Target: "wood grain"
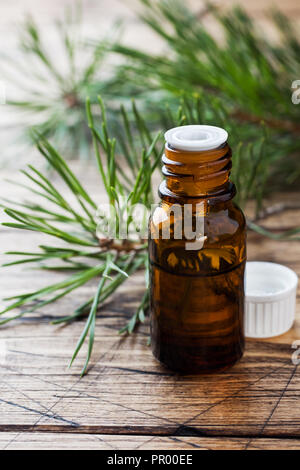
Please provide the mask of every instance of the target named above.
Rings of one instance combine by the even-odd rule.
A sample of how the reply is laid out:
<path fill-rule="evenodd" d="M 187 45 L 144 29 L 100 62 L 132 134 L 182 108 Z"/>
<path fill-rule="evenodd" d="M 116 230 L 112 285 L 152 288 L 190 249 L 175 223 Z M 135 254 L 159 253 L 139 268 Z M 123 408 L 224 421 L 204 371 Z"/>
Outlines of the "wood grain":
<path fill-rule="evenodd" d="M 250 450 L 265 450 L 267 449 L 276 450 L 283 447 L 287 450 L 300 450 L 300 442 L 295 439 L 284 440 L 280 439 L 255 439 L 248 445 L 248 439 L 242 438 L 230 438 L 182 437 L 131 436 L 114 436 L 102 434 L 95 434 L 91 435 L 83 434 L 77 434 L 76 436 L 69 434 L 60 434 L 59 439 L 55 445 L 55 449 L 60 450 L 75 450 L 79 448 L 86 450 L 157 450 L 215 450 L 243 450 L 247 448 Z M 10 450 L 45 450 L 53 448 L 53 443 L 54 437 L 52 433 L 26 433 L 9 435 L 6 433 L 0 433 L 0 446 L 6 446 Z"/>
<path fill-rule="evenodd" d="M 293 328 L 286 334 L 274 339 L 257 341 L 248 340 L 244 357 L 238 365 L 223 373 L 199 376 L 180 376 L 167 371 L 155 361 L 147 344 L 149 331 L 147 323 L 140 328 L 137 334 L 127 338 L 120 338 L 116 333 L 133 312 L 143 292 L 143 274 L 138 274 L 128 281 L 99 311 L 96 327 L 96 340 L 89 374 L 81 380 L 78 375 L 84 361 L 85 347 L 71 369 L 66 369 L 74 347 L 83 327 L 83 320 L 65 327 L 51 326 L 49 320 L 68 314 L 95 290 L 93 282 L 61 302 L 0 328 L 0 448 L 7 449 L 53 448 L 126 449 L 300 449 L 300 382 L 299 369 L 291 362 L 291 343 L 300 337 L 300 314 L 299 291 L 297 301 L 297 319 Z M 248 239 L 249 259 L 260 259 L 284 263 L 300 273 L 300 242 L 275 242 L 250 233 Z M 15 294 L 63 278 L 63 274 L 47 273 L 17 267 L 0 270 L 1 297 Z M 41 237 L 35 233 L 14 231 L 2 227 L 0 231 L 1 251 L 15 248 L 30 249 L 41 243 Z M 265 223 L 272 227 L 294 225 L 300 214 L 294 211 L 272 217 Z M 97 188 L 97 182 L 93 176 L 89 182 L 91 188 Z M 286 195 L 295 201 L 298 195 Z"/>

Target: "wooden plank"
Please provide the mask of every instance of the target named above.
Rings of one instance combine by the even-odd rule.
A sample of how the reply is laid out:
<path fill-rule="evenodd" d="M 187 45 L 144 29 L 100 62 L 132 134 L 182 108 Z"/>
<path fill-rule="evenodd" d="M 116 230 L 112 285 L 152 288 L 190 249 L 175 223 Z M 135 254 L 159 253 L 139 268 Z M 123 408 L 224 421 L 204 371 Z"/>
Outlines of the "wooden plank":
<path fill-rule="evenodd" d="M 246 447 L 248 450 L 257 449 L 263 450 L 272 449 L 277 449 L 283 446 L 287 449 L 292 450 L 300 450 L 300 441 L 295 439 L 286 440 L 274 439 L 268 439 L 254 440 L 248 445 L 249 439 L 227 438 L 183 437 L 128 436 L 114 436 L 99 434 L 88 435 L 86 434 L 78 434 L 75 436 L 71 434 L 59 434 L 56 436 L 50 433 L 22 433 L 11 435 L 4 433 L 0 433 L 0 449 L 11 450 L 21 449 L 32 450 L 45 450 L 54 448 L 58 450 L 75 450 L 79 448 L 87 450 L 107 450 L 111 451 L 124 450 L 153 450 L 157 451 L 162 450 L 244 450 Z M 54 437 L 58 440 L 54 442 Z"/>
<path fill-rule="evenodd" d="M 231 369 L 220 374 L 197 376 L 180 376 L 167 371 L 155 361 L 147 344 L 149 331 L 147 323 L 131 338 L 120 338 L 116 333 L 133 312 L 143 291 L 143 276 L 141 272 L 129 280 L 99 311 L 96 327 L 96 341 L 89 374 L 81 380 L 78 375 L 84 360 L 85 347 L 72 368 L 67 370 L 67 365 L 84 324 L 82 320 L 65 327 L 48 325 L 50 320 L 70 313 L 94 291 L 96 283 L 92 283 L 57 304 L 47 306 L 43 311 L 28 315 L 22 320 L 0 327 L 0 447 L 7 448 L 102 448 L 186 448 L 299 448 L 300 426 L 300 373 L 291 360 L 293 340 L 300 338 L 300 313 L 299 290 L 297 302 L 297 319 L 293 328 L 287 334 L 268 340 L 248 340 L 245 355 L 240 363 Z M 280 262 L 293 268 L 300 274 L 300 243 L 274 242 L 251 233 L 248 240 L 249 259 L 260 259 Z M 45 273 L 16 267 L 0 271 L 1 296 L 25 291 L 63 278 L 63 274 Z M 0 232 L 2 250 L 21 248 L 32 249 L 42 242 L 37 233 L 24 233 L 2 228 Z M 267 220 L 268 225 L 291 226 L 300 213 L 291 211 Z M 96 188 L 97 183 L 93 178 L 90 182 L 92 188 Z"/>
<path fill-rule="evenodd" d="M 244 438 L 233 438 L 187 437 L 180 437 L 134 436 L 130 435 L 124 436 L 114 436 L 103 434 L 75 434 L 77 435 L 60 433 L 56 435 L 52 433 L 30 433 L 0 433 L 0 450 L 47 450 L 51 449 L 62 450 L 75 450 L 79 448 L 85 450 L 106 450 L 110 451 L 127 450 L 229 450 L 276 450 L 282 448 L 289 450 L 300 450 L 300 440 L 294 439 L 255 439 L 251 440 Z"/>
<path fill-rule="evenodd" d="M 299 379 L 290 360 L 290 345 L 262 342 L 248 341 L 246 355 L 238 365 L 225 373 L 200 377 L 192 376 L 180 377 L 164 371 L 154 360 L 146 345 L 147 325 L 136 336 L 124 341 L 117 338 L 116 333 L 122 320 L 118 314 L 114 316 L 116 302 L 112 302 L 108 313 L 97 324 L 94 364 L 87 377 L 78 380 L 79 363 L 69 374 L 65 367 L 83 324 L 79 322 L 54 334 L 46 323 L 40 324 L 38 319 L 32 318 L 12 327 L 6 327 L 5 347 L 1 347 L 1 362 L 2 376 L 0 392 L 0 429 L 8 432 L 50 430 L 55 432 L 104 433 L 110 434 L 119 433 L 169 435 L 236 435 L 256 436 L 260 435 L 291 436 L 299 435 L 299 408 L 297 404 L 299 396 Z M 282 408 L 285 420 L 278 414 Z M 35 333 L 33 342 L 32 332 L 34 327 Z"/>

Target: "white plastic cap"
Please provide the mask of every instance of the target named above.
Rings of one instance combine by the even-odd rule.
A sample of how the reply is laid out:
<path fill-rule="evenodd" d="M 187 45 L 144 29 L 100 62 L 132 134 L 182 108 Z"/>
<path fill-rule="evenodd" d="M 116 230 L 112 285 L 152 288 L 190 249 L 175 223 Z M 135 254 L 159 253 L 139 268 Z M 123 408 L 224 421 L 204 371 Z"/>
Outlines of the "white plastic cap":
<path fill-rule="evenodd" d="M 266 338 L 280 335 L 288 331 L 293 324 L 295 317 L 295 313 L 296 293 L 298 281 L 298 276 L 294 271 L 282 265 L 269 262 L 246 262 L 245 285 L 245 333 L 246 337 L 255 338 Z"/>
<path fill-rule="evenodd" d="M 167 143 L 169 145 L 175 149 L 190 151 L 202 151 L 215 149 L 226 142 L 228 138 L 228 133 L 223 128 L 206 125 L 189 125 L 169 129 L 164 136 Z"/>

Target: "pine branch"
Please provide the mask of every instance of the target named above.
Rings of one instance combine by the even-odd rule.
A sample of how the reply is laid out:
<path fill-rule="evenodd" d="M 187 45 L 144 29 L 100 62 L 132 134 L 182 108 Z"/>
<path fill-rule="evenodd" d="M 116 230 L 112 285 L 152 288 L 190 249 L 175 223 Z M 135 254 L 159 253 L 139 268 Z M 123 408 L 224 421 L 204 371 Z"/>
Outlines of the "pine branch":
<path fill-rule="evenodd" d="M 4 299 L 8 304 L 0 313 L 0 325 L 22 317 L 64 297 L 93 279 L 98 279 L 98 287 L 93 297 L 89 299 L 71 315 L 57 320 L 52 323 L 66 323 L 87 316 L 85 326 L 76 346 L 71 362 L 75 360 L 85 340 L 89 335 L 88 352 L 82 373 L 86 372 L 93 348 L 96 317 L 99 306 L 133 273 L 147 265 L 147 244 L 144 239 L 142 230 L 139 239 L 119 238 L 118 231 L 114 240 L 102 234 L 103 227 L 97 218 L 98 209 L 95 202 L 59 153 L 42 135 L 36 133 L 36 140 L 39 151 L 59 178 L 65 189 L 71 193 L 77 206 L 70 204 L 48 177 L 30 164 L 28 171 L 23 171 L 23 175 L 32 185 L 24 185 L 29 192 L 41 198 L 41 203 L 33 202 L 22 203 L 4 200 L 2 207 L 13 222 L 4 222 L 4 226 L 44 233 L 65 242 L 65 246 L 41 245 L 39 251 L 28 252 L 16 251 L 7 253 L 19 258 L 3 265 L 7 267 L 20 264 L 32 265 L 34 269 L 58 270 L 67 274 L 65 280 L 44 287 L 36 290 Z M 135 204 L 141 202 L 149 208 L 152 201 L 151 178 L 162 151 L 161 133 L 157 134 L 153 137 L 133 102 L 132 111 L 135 116 L 137 126 L 134 132 L 126 111 L 122 109 L 125 127 L 123 131 L 130 139 L 130 148 L 134 150 L 134 164 L 127 174 L 133 188 L 128 193 L 122 183 L 123 173 L 121 169 L 124 165 L 116 153 L 116 139 L 110 136 L 105 110 L 102 100 L 98 97 L 102 118 L 99 124 L 93 115 L 89 98 L 86 104 L 88 122 L 94 141 L 94 146 L 100 178 L 112 206 L 131 211 Z M 144 320 L 141 306 L 135 323 L 123 330 L 132 332 L 138 322 Z M 125 225 L 129 235 L 136 221 L 131 216 Z M 145 295 L 142 301 L 143 309 L 147 308 Z M 125 222 L 119 218 L 118 222 L 121 229 Z M 5 315 L 16 310 L 20 312 L 9 316 Z M 121 207 L 121 196 L 125 201 L 125 207 Z M 135 168 L 139 169 L 136 175 Z"/>
<path fill-rule="evenodd" d="M 56 20 L 54 24 L 56 39 L 55 47 L 61 50 L 65 57 L 65 67 L 61 69 L 56 63 L 52 42 L 45 38 L 42 30 L 32 17 L 28 17 L 19 27 L 19 49 L 21 60 L 16 61 L 13 57 L 3 54 L 3 59 L 1 65 L 1 75 L 18 89 L 18 95 L 23 94 L 20 99 L 7 98 L 7 106 L 15 111 L 17 127 L 18 114 L 20 118 L 20 134 L 27 143 L 35 143 L 35 135 L 31 132 L 33 128 L 61 149 L 66 157 L 88 159 L 91 155 L 91 137 L 85 117 L 85 100 L 88 95 L 92 103 L 97 104 L 97 95 L 102 94 L 108 100 L 122 99 L 123 91 L 129 96 L 131 86 L 123 85 L 117 77 L 107 78 L 107 57 L 109 53 L 111 43 L 115 41 L 119 34 L 117 25 L 111 29 L 110 34 L 98 41 L 96 47 L 91 47 L 81 33 L 83 17 L 78 5 L 67 9 L 63 19 Z M 24 117 L 29 122 L 36 123 L 32 126 L 24 126 Z M 113 105 L 109 110 L 109 114 L 113 116 L 114 110 Z"/>
<path fill-rule="evenodd" d="M 216 117 L 217 109 L 222 107 L 227 111 L 218 121 L 222 127 L 230 130 L 234 152 L 240 142 L 244 142 L 243 153 L 249 142 L 257 143 L 256 133 L 260 131 L 262 121 L 269 134 L 267 150 L 269 154 L 261 156 L 264 161 L 259 170 L 264 166 L 269 173 L 267 178 L 260 178 L 260 184 L 264 181 L 263 195 L 254 184 L 247 196 L 241 196 L 242 203 L 249 197 L 255 197 L 259 211 L 265 193 L 289 187 L 292 183 L 296 190 L 299 183 L 300 171 L 299 161 L 300 141 L 296 138 L 299 133 L 299 107 L 291 102 L 291 84 L 299 74 L 299 57 L 300 45 L 298 32 L 290 20 L 277 10 L 267 13 L 278 33 L 279 41 L 274 45 L 240 6 L 224 12 L 210 3 L 199 13 L 194 14 L 184 3 L 177 0 L 163 0 L 159 1 L 141 0 L 141 20 L 164 42 L 164 55 L 151 54 L 117 43 L 112 47 L 115 52 L 126 58 L 126 64 L 121 66 L 118 73 L 124 80 L 131 81 L 142 89 L 141 101 L 144 105 L 144 112 L 149 114 L 149 120 L 159 120 L 165 125 L 165 115 L 161 116 L 160 102 L 166 102 L 175 107 L 179 96 L 185 95 L 190 99 L 199 93 L 205 110 L 198 122 L 213 123 L 211 119 Z M 209 13 L 222 29 L 224 39 L 221 43 L 206 29 L 206 18 Z M 234 169 L 234 178 L 243 180 Z M 188 112 L 186 122 L 192 122 Z M 218 105 L 213 105 L 218 98 Z M 272 165 L 267 164 L 271 158 Z M 243 189 L 243 183 L 238 188 Z"/>
<path fill-rule="evenodd" d="M 93 136 L 95 155 L 98 167 L 99 177 L 112 207 L 120 210 L 115 221 L 120 231 L 125 228 L 130 237 L 123 239 L 117 231 L 114 239 L 106 234 L 105 228 L 110 216 L 101 212 L 88 191 L 72 171 L 60 153 L 40 134 L 36 134 L 37 147 L 65 188 L 61 192 L 47 175 L 30 165 L 23 175 L 31 185 L 23 185 L 34 197 L 33 202 L 3 201 L 2 207 L 13 222 L 4 222 L 5 226 L 47 234 L 64 242 L 64 246 L 40 245 L 38 249 L 31 251 L 15 251 L 7 253 L 18 258 L 5 264 L 6 268 L 13 265 L 29 265 L 35 269 L 56 270 L 66 274 L 65 279 L 37 290 L 13 296 L 4 300 L 9 303 L 0 313 L 0 326 L 61 299 L 93 279 L 97 279 L 98 286 L 93 295 L 89 298 L 70 315 L 53 321 L 54 324 L 67 323 L 80 319 L 85 319 L 85 326 L 76 346 L 71 362 L 75 360 L 84 342 L 88 339 L 88 352 L 81 374 L 86 373 L 93 347 L 97 312 L 105 300 L 115 292 L 137 270 L 143 269 L 146 275 L 145 282 L 146 290 L 137 309 L 128 323 L 120 330 L 121 334 L 131 334 L 139 323 L 143 323 L 149 306 L 147 243 L 145 239 L 143 227 L 138 238 L 131 239 L 132 230 L 136 234 L 135 225 L 136 221 L 131 212 L 136 203 L 143 203 L 148 209 L 153 201 L 151 178 L 160 160 L 164 145 L 161 132 L 153 133 L 133 102 L 131 112 L 135 122 L 130 120 L 126 110 L 122 107 L 120 112 L 124 126 L 117 129 L 130 155 L 130 160 L 120 158 L 116 149 L 123 149 L 120 140 L 112 136 L 103 102 L 99 96 L 98 101 L 101 112 L 101 119 L 95 118 L 89 98 L 86 103 L 88 125 Z M 228 130 L 232 132 L 236 173 L 233 175 L 240 194 L 240 203 L 244 204 L 256 193 L 257 201 L 256 212 L 259 220 L 265 209 L 261 206 L 265 179 L 269 176 L 274 160 L 268 148 L 268 133 L 263 125 L 250 143 L 241 143 L 241 131 L 234 133 L 235 125 L 220 102 L 216 99 L 211 104 L 210 122 L 217 125 L 226 121 Z M 189 123 L 203 122 L 206 112 L 206 101 L 198 96 L 194 100 L 184 97 L 178 109 L 166 107 L 162 113 L 169 127 Z M 275 233 L 257 225 L 254 221 L 249 221 L 248 226 L 259 233 L 277 240 L 288 239 L 299 239 L 298 228 L 279 233 Z M 124 209 L 128 209 L 129 217 L 123 221 Z M 73 195 L 73 203 L 64 195 L 68 192 Z"/>

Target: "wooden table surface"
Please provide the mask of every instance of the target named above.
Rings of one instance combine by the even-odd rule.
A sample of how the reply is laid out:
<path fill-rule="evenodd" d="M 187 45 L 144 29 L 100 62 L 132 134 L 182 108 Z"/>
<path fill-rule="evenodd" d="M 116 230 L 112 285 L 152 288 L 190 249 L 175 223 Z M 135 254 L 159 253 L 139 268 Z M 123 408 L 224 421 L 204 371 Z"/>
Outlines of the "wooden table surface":
<path fill-rule="evenodd" d="M 248 340 L 242 361 L 228 371 L 212 375 L 192 376 L 180 376 L 166 371 L 155 361 L 147 344 L 149 331 L 148 322 L 129 338 L 120 338 L 117 331 L 132 314 L 143 292 L 142 273 L 129 280 L 100 310 L 96 322 L 95 345 L 89 374 L 80 380 L 79 373 L 83 364 L 85 348 L 70 370 L 67 366 L 84 323 L 79 321 L 65 327 L 49 325 L 49 320 L 71 313 L 75 307 L 94 292 L 95 282 L 60 302 L 0 328 L 0 449 L 132 449 L 300 449 L 300 374 L 291 359 L 293 341 L 300 338 L 300 306 L 298 294 L 297 319 L 292 330 L 286 334 L 269 340 Z M 300 273 L 300 242 L 275 242 L 250 232 L 248 239 L 249 259 L 273 261 L 283 263 Z M 1 298 L 32 289 L 63 278 L 62 274 L 41 272 L 17 267 L 0 269 Z M 44 240 L 39 234 L 2 227 L 0 231 L 1 253 L 9 249 L 33 249 Z M 265 225 L 282 227 L 299 224 L 300 210 L 269 218 Z M 98 182 L 93 171 L 84 173 L 92 191 L 97 192 Z M 21 198 L 24 191 L 20 188 L 14 192 L 14 198 Z M 284 195 L 285 200 L 298 199 L 298 195 Z"/>

